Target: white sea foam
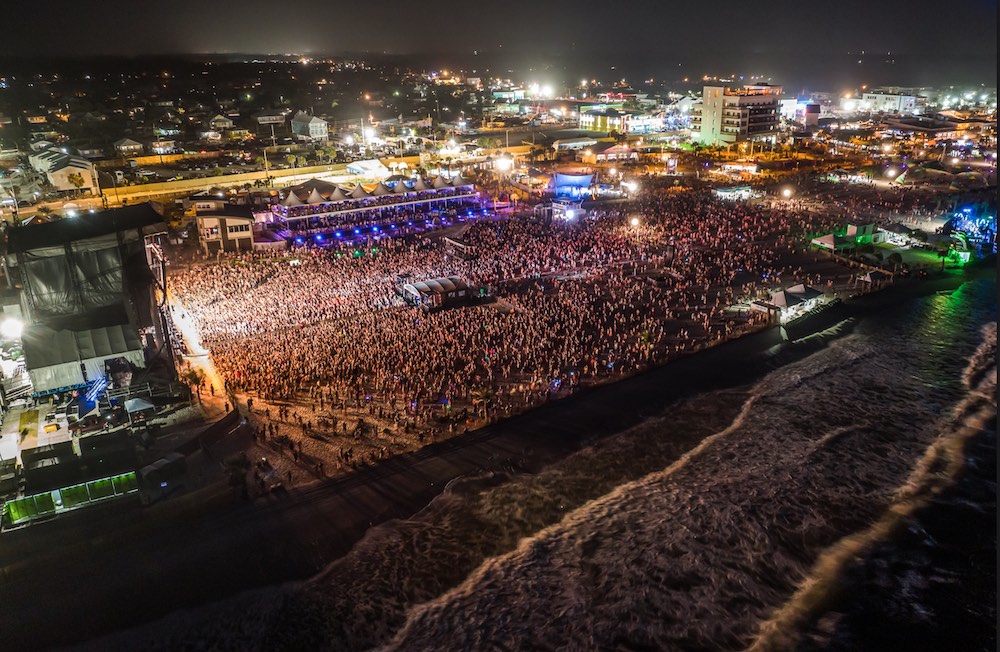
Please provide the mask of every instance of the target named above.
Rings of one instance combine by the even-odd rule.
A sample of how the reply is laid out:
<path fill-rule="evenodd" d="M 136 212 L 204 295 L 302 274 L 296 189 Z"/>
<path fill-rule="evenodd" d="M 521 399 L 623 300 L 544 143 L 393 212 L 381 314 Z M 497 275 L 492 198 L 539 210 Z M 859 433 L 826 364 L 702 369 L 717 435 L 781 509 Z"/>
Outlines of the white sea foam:
<path fill-rule="evenodd" d="M 945 298 L 931 301 L 899 324 L 872 330 L 860 328 L 805 359 L 773 371 L 749 390 L 708 394 L 684 402 L 626 432 L 595 444 L 534 475 L 486 475 L 457 481 L 415 517 L 374 528 L 350 552 L 312 580 L 247 595 L 203 609 L 176 614 L 155 625 L 93 643 L 93 649 L 191 649 L 274 650 L 383 648 L 392 650 L 569 649 L 740 649 L 756 641 L 762 623 L 768 622 L 817 574 L 816 561 L 846 536 L 869 527 L 893 504 L 958 402 L 971 393 L 984 393 L 991 372 L 963 372 L 963 358 L 988 358 L 974 349 L 980 334 L 956 328 L 944 345 L 942 321 L 957 309 Z"/>

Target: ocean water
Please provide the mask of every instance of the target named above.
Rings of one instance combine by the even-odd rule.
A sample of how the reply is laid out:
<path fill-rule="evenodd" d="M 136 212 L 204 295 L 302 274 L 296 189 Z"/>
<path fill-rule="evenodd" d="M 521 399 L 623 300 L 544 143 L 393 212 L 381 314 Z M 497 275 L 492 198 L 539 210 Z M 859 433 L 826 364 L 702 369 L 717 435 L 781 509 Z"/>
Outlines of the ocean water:
<path fill-rule="evenodd" d="M 862 598 L 881 585 L 887 610 L 905 624 L 911 600 L 933 606 L 935 599 L 917 592 L 931 580 L 898 580 L 892 570 L 931 569 L 912 561 L 948 557 L 935 551 L 962 541 L 907 541 L 907 535 L 935 508 L 959 503 L 995 513 L 995 484 L 963 498 L 945 498 L 990 449 L 982 436 L 995 421 L 995 281 L 969 282 L 957 291 L 912 300 L 883 317 L 866 318 L 842 334 L 830 332 L 811 355 L 770 372 L 752 386 L 697 396 L 668 407 L 624 433 L 600 441 L 535 474 L 492 474 L 456 480 L 420 514 L 374 528 L 347 554 L 311 580 L 247 594 L 94 643 L 101 649 L 221 649 L 244 650 L 360 649 L 405 650 L 629 650 L 854 649 L 869 633 L 856 615 Z M 954 626 L 968 611 L 955 610 L 947 621 L 922 620 L 928 628 Z M 965 571 L 957 569 L 947 576 L 960 584 Z M 899 582 L 914 590 L 898 594 Z"/>

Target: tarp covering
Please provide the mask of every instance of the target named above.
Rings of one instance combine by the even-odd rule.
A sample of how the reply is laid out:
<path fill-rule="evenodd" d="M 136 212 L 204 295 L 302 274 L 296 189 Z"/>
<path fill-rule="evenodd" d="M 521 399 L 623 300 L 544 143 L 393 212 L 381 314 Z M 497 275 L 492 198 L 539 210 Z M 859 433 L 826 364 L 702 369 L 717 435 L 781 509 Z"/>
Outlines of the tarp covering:
<path fill-rule="evenodd" d="M 118 231 L 127 231 L 129 238 L 137 237 L 136 230 L 140 229 L 147 233 L 151 230 L 165 230 L 162 216 L 155 209 L 149 202 L 128 207 L 83 214 L 71 219 L 65 219 L 42 224 L 35 224 L 9 229 L 7 253 L 12 254 L 42 248 L 58 247 L 67 242 L 86 240 L 103 236 L 113 236 Z"/>
<path fill-rule="evenodd" d="M 45 257 L 38 255 L 42 250 L 29 251 L 21 254 L 22 278 L 26 279 L 28 291 L 37 319 L 76 314 L 119 303 L 124 291 L 124 280 L 123 267 L 117 242 L 111 242 L 101 249 L 94 249 L 72 243 L 54 251 L 55 255 Z"/>
<path fill-rule="evenodd" d="M 103 375 L 105 359 L 112 357 L 123 357 L 137 367 L 145 366 L 138 333 L 131 325 L 127 324 L 80 331 L 56 330 L 37 324 L 33 324 L 25 329 L 22 341 L 26 367 L 32 380 L 34 391 L 41 392 L 82 384 L 84 380 L 81 369 L 85 368 L 90 381 Z"/>

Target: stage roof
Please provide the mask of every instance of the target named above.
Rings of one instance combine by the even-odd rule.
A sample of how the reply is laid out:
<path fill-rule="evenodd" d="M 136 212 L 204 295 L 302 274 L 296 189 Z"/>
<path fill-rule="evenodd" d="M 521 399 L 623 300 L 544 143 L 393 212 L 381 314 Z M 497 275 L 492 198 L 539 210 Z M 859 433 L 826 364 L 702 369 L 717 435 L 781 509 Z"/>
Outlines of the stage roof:
<path fill-rule="evenodd" d="M 8 233 L 8 253 L 17 253 L 57 246 L 70 242 L 90 239 L 113 234 L 119 231 L 129 231 L 140 229 L 146 234 L 165 229 L 162 215 L 148 202 L 142 204 L 64 218 L 53 222 L 11 228 Z"/>

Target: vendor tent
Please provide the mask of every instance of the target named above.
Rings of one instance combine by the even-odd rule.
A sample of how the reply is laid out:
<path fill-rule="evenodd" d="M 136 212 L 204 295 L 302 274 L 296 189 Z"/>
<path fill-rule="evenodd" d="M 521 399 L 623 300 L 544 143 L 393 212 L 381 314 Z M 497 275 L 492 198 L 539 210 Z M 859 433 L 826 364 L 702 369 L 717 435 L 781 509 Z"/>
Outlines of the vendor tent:
<path fill-rule="evenodd" d="M 154 405 L 148 401 L 142 398 L 131 398 L 126 400 L 124 405 L 127 413 L 131 414 L 148 410 L 155 409 Z"/>

